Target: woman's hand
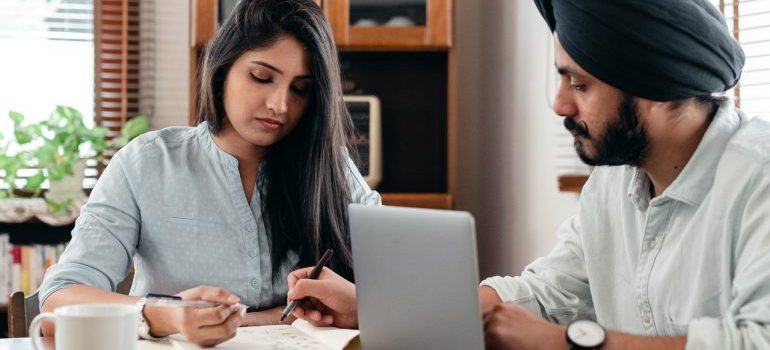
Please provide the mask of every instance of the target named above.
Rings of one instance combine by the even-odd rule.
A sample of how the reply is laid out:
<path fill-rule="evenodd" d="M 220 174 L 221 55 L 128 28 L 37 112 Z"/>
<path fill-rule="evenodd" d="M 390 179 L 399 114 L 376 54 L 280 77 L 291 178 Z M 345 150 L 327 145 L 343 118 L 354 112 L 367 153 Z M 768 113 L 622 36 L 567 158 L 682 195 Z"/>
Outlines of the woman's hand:
<path fill-rule="evenodd" d="M 296 319 L 290 315 L 281 322 L 279 320 L 284 309 L 285 309 L 285 305 L 269 309 L 253 312 L 246 313 L 243 320 L 241 327 L 273 325 L 282 324 L 290 324 Z"/>
<path fill-rule="evenodd" d="M 150 327 L 150 334 L 161 337 L 175 333 L 179 333 L 185 336 L 187 340 L 200 346 L 207 347 L 216 345 L 234 337 L 243 319 L 243 307 L 238 304 L 239 297 L 222 288 L 203 286 L 199 286 L 182 292 L 178 294 L 183 300 L 203 300 L 223 304 L 216 307 L 206 308 L 146 306 L 144 312 L 145 317 Z"/>
<path fill-rule="evenodd" d="M 357 328 L 358 326 L 355 285 L 324 266 L 317 280 L 306 279 L 313 267 L 309 267 L 294 271 L 288 275 L 288 283 L 289 291 L 287 297 L 288 301 L 308 298 L 298 303 L 293 312 L 294 316 L 306 320 L 316 326 L 334 326 L 342 328 Z"/>

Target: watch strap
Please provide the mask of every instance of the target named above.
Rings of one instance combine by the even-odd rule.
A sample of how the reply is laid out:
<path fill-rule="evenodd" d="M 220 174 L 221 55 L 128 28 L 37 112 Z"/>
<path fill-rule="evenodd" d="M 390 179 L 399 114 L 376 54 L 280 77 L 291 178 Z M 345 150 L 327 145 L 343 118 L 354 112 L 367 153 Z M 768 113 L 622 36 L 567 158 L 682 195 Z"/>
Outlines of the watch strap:
<path fill-rule="evenodd" d="M 138 312 L 138 336 L 143 339 L 150 340 L 161 340 L 166 337 L 157 337 L 153 336 L 150 332 L 150 327 L 144 316 L 144 309 L 147 301 L 147 297 L 142 297 L 136 302 L 135 306 Z"/>

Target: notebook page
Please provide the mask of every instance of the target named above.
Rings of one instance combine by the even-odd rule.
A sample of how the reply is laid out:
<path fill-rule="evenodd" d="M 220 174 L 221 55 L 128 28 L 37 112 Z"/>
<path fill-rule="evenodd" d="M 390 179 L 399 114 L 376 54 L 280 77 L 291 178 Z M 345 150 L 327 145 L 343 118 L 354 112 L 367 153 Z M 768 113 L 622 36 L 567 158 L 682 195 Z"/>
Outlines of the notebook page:
<path fill-rule="evenodd" d="M 333 327 L 315 327 L 306 321 L 301 319 L 297 319 L 292 324 L 292 326 L 309 335 L 313 338 L 324 344 L 331 349 L 336 350 L 342 350 L 346 348 L 351 341 L 357 338 L 360 332 L 357 330 L 345 329 Z"/>
<path fill-rule="evenodd" d="M 236 337 L 216 346 L 216 350 L 266 350 L 270 349 L 289 350 L 331 350 L 327 346 L 296 328 L 288 325 L 273 325 L 271 326 L 243 327 L 238 329 Z M 176 350 L 199 350 L 201 348 L 194 344 L 186 341 L 183 336 L 175 335 L 171 337 L 171 342 Z"/>

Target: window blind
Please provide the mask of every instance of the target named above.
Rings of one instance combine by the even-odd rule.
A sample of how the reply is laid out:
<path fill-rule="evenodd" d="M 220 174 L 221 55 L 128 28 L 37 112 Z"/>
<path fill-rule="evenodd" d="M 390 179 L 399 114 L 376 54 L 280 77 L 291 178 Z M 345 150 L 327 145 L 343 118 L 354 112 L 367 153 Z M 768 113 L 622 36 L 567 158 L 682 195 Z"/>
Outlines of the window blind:
<path fill-rule="evenodd" d="M 712 0 L 723 12 L 727 21 L 728 27 L 739 42 L 744 50 L 746 57 L 746 61 L 740 82 L 733 92 L 737 106 L 749 115 L 770 115 L 770 0 L 736 0 L 732 1 L 720 0 Z"/>
<path fill-rule="evenodd" d="M 94 39 L 95 57 L 94 61 L 95 77 L 95 117 L 96 123 L 108 129 L 108 137 L 113 137 L 118 135 L 123 124 L 130 118 L 138 114 L 140 107 L 139 91 L 140 87 L 140 0 L 94 0 Z"/>

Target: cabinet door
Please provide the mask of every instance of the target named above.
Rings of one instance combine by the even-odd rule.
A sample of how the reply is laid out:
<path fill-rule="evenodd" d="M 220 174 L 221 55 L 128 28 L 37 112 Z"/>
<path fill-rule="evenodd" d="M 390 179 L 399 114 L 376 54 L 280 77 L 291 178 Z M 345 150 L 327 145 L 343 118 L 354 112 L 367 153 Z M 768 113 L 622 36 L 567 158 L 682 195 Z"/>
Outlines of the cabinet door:
<path fill-rule="evenodd" d="M 336 43 L 341 48 L 383 49 L 394 48 L 447 48 L 452 45 L 451 14 L 452 0 L 322 0 L 323 6 L 334 31 Z"/>

